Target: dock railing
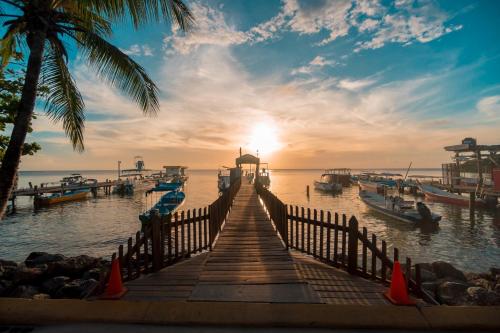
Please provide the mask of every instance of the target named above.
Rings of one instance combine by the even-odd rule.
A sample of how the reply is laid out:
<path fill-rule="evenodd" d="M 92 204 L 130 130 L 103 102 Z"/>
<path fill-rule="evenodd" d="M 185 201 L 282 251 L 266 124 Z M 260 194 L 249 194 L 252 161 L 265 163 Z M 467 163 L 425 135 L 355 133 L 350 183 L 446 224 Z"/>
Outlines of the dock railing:
<path fill-rule="evenodd" d="M 241 185 L 241 180 L 236 180 L 224 194 L 220 196 L 209 206 L 197 209 L 192 209 L 165 216 L 153 215 L 151 222 L 142 231 L 138 231 L 134 237 L 129 237 L 126 245 L 119 245 L 117 253 L 112 254 L 112 259 L 118 258 L 122 273 L 122 280 L 127 281 L 135 279 L 144 274 L 155 272 L 180 260 L 211 249 L 220 231 L 231 208 L 234 199 Z M 109 276 L 103 276 L 101 280 L 103 288 Z"/>
<path fill-rule="evenodd" d="M 326 264 L 343 269 L 352 274 L 389 284 L 393 266 L 393 260 L 400 261 L 398 248 L 394 248 L 392 257 L 388 252 L 386 241 L 377 239 L 375 234 L 369 235 L 366 227 L 359 229 L 358 222 L 355 216 L 348 217 L 344 214 L 333 213 L 315 209 L 286 205 L 274 194 L 260 184 L 256 184 L 256 189 L 278 233 L 286 247 L 305 253 Z M 422 288 L 421 277 L 421 269 L 419 264 L 413 265 L 410 258 L 406 257 L 402 266 L 409 291 L 419 297 L 432 304 L 439 304 L 431 295 Z"/>

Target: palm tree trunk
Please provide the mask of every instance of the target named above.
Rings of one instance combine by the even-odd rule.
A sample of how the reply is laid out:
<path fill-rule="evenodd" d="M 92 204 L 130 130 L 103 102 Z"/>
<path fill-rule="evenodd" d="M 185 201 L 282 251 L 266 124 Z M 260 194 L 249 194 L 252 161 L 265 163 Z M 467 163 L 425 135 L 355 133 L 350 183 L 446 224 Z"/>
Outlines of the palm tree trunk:
<path fill-rule="evenodd" d="M 38 82 L 41 70 L 46 34 L 44 31 L 34 31 L 28 38 L 28 43 L 30 50 L 30 55 L 28 61 L 26 75 L 19 107 L 14 124 L 8 147 L 5 153 L 0 169 L 0 218 L 2 218 L 6 210 L 7 204 L 11 194 L 16 176 L 22 152 L 23 147 L 32 117 L 36 99 Z"/>

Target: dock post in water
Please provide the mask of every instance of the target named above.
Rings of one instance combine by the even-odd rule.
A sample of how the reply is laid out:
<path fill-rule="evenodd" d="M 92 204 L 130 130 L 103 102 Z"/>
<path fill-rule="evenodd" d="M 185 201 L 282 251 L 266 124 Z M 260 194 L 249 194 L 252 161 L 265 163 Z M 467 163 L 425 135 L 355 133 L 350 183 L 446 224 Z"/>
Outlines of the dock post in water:
<path fill-rule="evenodd" d="M 469 195 L 469 208 L 472 213 L 475 209 L 475 202 L 476 194 L 475 192 L 471 192 Z"/>

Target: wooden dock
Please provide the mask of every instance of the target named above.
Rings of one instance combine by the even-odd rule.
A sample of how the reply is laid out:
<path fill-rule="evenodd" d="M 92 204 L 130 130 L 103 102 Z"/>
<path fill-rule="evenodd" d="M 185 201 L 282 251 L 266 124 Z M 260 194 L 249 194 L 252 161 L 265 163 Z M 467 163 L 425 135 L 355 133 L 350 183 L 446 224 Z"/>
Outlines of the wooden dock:
<path fill-rule="evenodd" d="M 318 303 L 372 305 L 389 304 L 381 294 L 387 289 L 382 284 L 352 275 L 342 270 L 320 262 L 307 255 L 294 251 L 288 251 L 285 243 L 280 237 L 259 199 L 254 186 L 244 183 L 236 195 L 230 212 L 223 227 L 210 252 L 205 252 L 162 269 L 154 273 L 142 276 L 125 284 L 129 292 L 124 296 L 124 300 L 163 300 L 284 303 Z"/>

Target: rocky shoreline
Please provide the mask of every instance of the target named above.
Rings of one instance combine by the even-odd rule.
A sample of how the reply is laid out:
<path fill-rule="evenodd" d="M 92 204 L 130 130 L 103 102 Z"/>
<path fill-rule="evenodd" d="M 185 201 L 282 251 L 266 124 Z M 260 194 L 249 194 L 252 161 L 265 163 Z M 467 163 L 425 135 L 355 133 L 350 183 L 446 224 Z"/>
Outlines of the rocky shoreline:
<path fill-rule="evenodd" d="M 44 252 L 32 252 L 23 262 L 19 263 L 0 259 L 0 297 L 33 298 L 37 299 L 50 298 L 85 298 L 99 292 L 101 287 L 100 283 L 101 277 L 109 271 L 110 267 L 109 261 L 84 255 L 69 257 L 59 254 L 51 254 Z M 424 289 L 438 301 L 443 304 L 450 305 L 478 305 L 482 306 L 495 305 L 500 305 L 500 268 L 491 267 L 489 272 L 483 273 L 464 273 L 445 261 L 436 261 L 436 262 L 420 264 L 422 285 Z M 415 271 L 413 270 L 413 278 L 415 278 Z"/>
<path fill-rule="evenodd" d="M 491 267 L 489 272 L 479 273 L 462 272 L 449 263 L 441 261 L 437 261 L 432 263 L 420 263 L 422 285 L 424 289 L 434 297 L 438 301 L 443 304 L 450 305 L 478 305 L 482 306 L 493 305 L 500 305 L 500 268 Z"/>
<path fill-rule="evenodd" d="M 0 259 L 0 297 L 33 298 L 37 299 L 54 298 L 85 298 L 95 293 L 100 287 L 100 277 L 109 270 L 110 262 L 105 260 L 84 255 L 69 257 L 59 254 L 51 254 L 44 252 L 32 252 L 23 262 L 19 263 L 12 261 Z"/>

